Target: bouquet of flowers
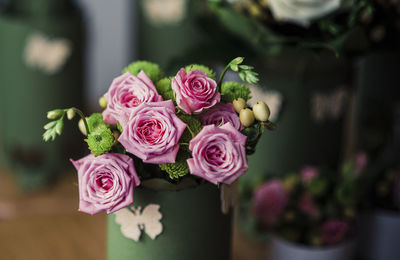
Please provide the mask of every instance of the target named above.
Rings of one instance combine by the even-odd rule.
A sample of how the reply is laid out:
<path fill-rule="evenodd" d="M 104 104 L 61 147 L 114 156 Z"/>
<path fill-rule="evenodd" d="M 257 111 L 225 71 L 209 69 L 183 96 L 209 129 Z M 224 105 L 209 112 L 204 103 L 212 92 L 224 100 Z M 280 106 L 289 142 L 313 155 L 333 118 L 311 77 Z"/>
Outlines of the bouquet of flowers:
<path fill-rule="evenodd" d="M 253 72 L 253 67 L 242 64 L 243 58 L 239 57 L 232 60 L 225 68 L 217 80 L 215 72 L 206 66 L 194 64 L 181 68 L 174 77 L 163 77 L 163 73 L 157 64 L 145 61 L 134 62 L 124 69 L 122 75 L 114 79 L 108 91 L 98 102 L 105 110 L 101 113 L 95 113 L 87 117 L 77 108 L 57 109 L 48 112 L 47 117 L 53 120 L 44 126 L 45 132 L 43 136 L 45 141 L 53 140 L 62 133 L 64 118 L 73 119 L 77 113 L 80 117 L 79 127 L 92 154 L 78 160 L 70 160 L 78 172 L 80 200 L 79 210 L 86 213 L 95 214 L 104 211 L 112 213 L 130 205 L 133 201 L 133 189 L 140 185 L 156 188 L 162 186 L 175 185 L 177 189 L 200 184 L 205 181 L 215 184 L 231 184 L 248 170 L 247 155 L 255 151 L 255 147 L 264 129 L 273 129 L 274 125 L 268 120 L 270 112 L 268 106 L 260 101 L 251 108 L 247 107 L 246 102 L 250 97 L 250 90 L 241 82 L 223 82 L 224 76 L 229 69 L 237 73 L 242 80 L 253 84 L 258 81 L 257 73 Z"/>
<path fill-rule="evenodd" d="M 230 31 L 248 42 L 261 52 L 268 54 L 276 54 L 284 47 L 290 46 L 317 49 L 328 49 L 337 53 L 346 48 L 359 50 L 365 48 L 366 35 L 358 30 L 363 24 L 363 17 L 370 17 L 374 11 L 370 0 L 321 0 L 309 1 L 287 0 L 208 0 L 211 8 L 218 17 L 221 23 Z M 350 41 L 356 42 L 355 46 Z"/>
<path fill-rule="evenodd" d="M 246 190 L 244 198 L 248 201 L 245 211 L 250 211 L 254 218 L 250 222 L 255 223 L 253 230 L 271 232 L 276 236 L 297 244 L 304 244 L 314 246 L 334 245 L 342 242 L 352 234 L 352 223 L 355 218 L 360 196 L 359 185 L 359 176 L 366 164 L 364 155 L 359 155 L 354 162 L 349 162 L 344 165 L 340 175 L 326 169 L 306 166 L 297 173 L 290 173 L 283 176 L 270 176 L 254 188 Z"/>

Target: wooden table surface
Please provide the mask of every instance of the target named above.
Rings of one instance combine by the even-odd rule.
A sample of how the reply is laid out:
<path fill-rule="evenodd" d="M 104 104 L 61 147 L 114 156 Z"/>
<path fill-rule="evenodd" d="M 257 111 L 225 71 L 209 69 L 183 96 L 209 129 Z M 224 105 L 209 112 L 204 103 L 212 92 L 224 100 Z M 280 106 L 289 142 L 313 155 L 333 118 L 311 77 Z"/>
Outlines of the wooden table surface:
<path fill-rule="evenodd" d="M 0 259 L 11 260 L 105 260 L 106 214 L 100 214 L 93 216 L 77 212 L 78 202 L 78 189 L 75 175 L 72 173 L 62 180 L 48 188 L 35 193 L 25 194 L 20 192 L 11 174 L 0 169 Z M 238 233 L 235 228 L 233 242 L 233 260 L 249 260 L 266 259 L 266 248 Z"/>

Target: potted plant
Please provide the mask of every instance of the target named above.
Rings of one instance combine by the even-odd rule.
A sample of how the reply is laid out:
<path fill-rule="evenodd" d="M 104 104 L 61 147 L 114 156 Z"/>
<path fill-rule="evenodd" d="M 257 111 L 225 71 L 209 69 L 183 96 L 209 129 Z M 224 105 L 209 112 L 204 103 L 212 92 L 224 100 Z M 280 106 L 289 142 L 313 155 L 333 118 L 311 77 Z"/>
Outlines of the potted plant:
<path fill-rule="evenodd" d="M 223 82 L 225 73 L 229 70 L 236 72 L 246 82 L 257 83 L 257 73 L 252 71 L 253 67 L 242 64 L 243 58 L 239 57 L 229 63 L 219 77 L 208 67 L 194 64 L 181 68 L 174 77 L 165 77 L 157 64 L 144 61 L 135 62 L 125 68 L 122 75 L 114 79 L 107 93 L 99 101 L 104 110 L 101 114 L 96 112 L 87 118 L 77 108 L 57 109 L 48 112 L 48 118 L 54 120 L 45 125 L 44 141 L 50 140 L 61 134 L 65 117 L 72 119 L 77 114 L 81 117 L 80 128 L 92 154 L 78 160 L 71 160 L 78 173 L 80 201 L 79 210 L 89 214 L 96 214 L 103 211 L 108 212 L 108 259 L 131 259 L 137 257 L 143 259 L 229 259 L 230 245 L 231 215 L 227 214 L 235 197 L 234 182 L 248 170 L 247 155 L 255 152 L 255 147 L 264 129 L 273 129 L 274 125 L 269 120 L 269 110 L 267 105 L 261 101 L 249 109 L 245 101 L 249 99 L 249 91 L 245 85 L 239 82 Z"/>
<path fill-rule="evenodd" d="M 309 166 L 302 168 L 299 172 L 276 176 L 269 175 L 266 179 L 244 189 L 243 199 L 247 201 L 242 209 L 241 214 L 249 214 L 247 220 L 251 225 L 252 231 L 272 239 L 270 254 L 272 260 L 295 259 L 352 259 L 353 255 L 354 220 L 356 216 L 359 197 L 359 174 L 362 166 L 353 162 L 348 162 L 343 167 L 341 172 L 337 173 L 328 169 Z"/>

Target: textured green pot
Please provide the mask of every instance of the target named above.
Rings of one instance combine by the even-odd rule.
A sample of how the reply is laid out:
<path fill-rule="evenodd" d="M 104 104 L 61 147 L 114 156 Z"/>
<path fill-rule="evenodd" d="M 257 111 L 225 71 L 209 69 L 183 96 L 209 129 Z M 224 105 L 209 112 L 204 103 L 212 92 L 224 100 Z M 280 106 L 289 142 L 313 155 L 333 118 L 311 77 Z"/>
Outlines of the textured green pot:
<path fill-rule="evenodd" d="M 244 179 L 254 178 L 260 174 L 269 173 L 281 174 L 290 171 L 295 171 L 306 165 L 320 165 L 334 168 L 338 166 L 342 151 L 345 114 L 348 110 L 348 99 L 342 104 L 339 116 L 331 116 L 330 109 L 326 107 L 328 102 L 323 102 L 319 110 L 314 108 L 316 96 L 332 100 L 337 94 L 338 89 L 344 89 L 347 94 L 351 83 L 351 63 L 346 60 L 338 59 L 332 55 L 323 54 L 319 56 L 313 53 L 297 51 L 276 57 L 266 58 L 254 66 L 260 75 L 260 85 L 263 91 L 278 91 L 283 98 L 281 109 L 277 122 L 277 131 L 265 133 L 258 144 L 256 153 L 249 157 L 249 170 Z M 322 119 L 317 119 L 315 115 L 316 110 L 323 113 Z"/>
<path fill-rule="evenodd" d="M 107 255 L 107 260 L 151 260 L 155 259 L 164 260 L 180 259 L 203 260 L 226 260 L 230 259 L 231 247 L 231 215 L 225 215 L 221 213 L 220 192 L 218 188 L 210 184 L 205 184 L 195 188 L 191 188 L 179 191 L 155 191 L 141 188 L 137 188 L 134 195 L 135 201 L 132 206 L 143 208 L 150 204 L 159 204 L 162 217 L 161 222 L 163 226 L 163 230 L 161 234 L 153 240 L 143 231 L 140 240 L 137 242 L 122 235 L 120 225 L 116 223 L 116 215 L 112 214 L 108 216 Z"/>
<path fill-rule="evenodd" d="M 64 0 L 55 5 L 52 0 L 28 1 L 19 1 L 11 1 L 8 9 L 0 14 L 0 34 L 2 35 L 0 43 L 0 103 L 0 133 L 2 157 L 4 162 L 16 173 L 23 187 L 28 188 L 34 188 L 43 184 L 55 176 L 65 168 L 62 162 L 66 162 L 65 158 L 74 154 L 77 149 L 75 140 L 77 136 L 66 131 L 66 135 L 51 143 L 42 142 L 43 126 L 47 121 L 46 112 L 52 109 L 74 106 L 82 107 L 83 71 L 83 27 L 80 12 L 68 1 Z M 69 43 L 69 54 L 57 70 L 48 70 L 48 66 L 52 66 L 45 57 L 53 57 L 60 40 Z M 27 62 L 28 45 L 40 54 L 31 59 L 32 63 Z M 37 37 L 36 45 L 32 46 L 32 37 Z"/>

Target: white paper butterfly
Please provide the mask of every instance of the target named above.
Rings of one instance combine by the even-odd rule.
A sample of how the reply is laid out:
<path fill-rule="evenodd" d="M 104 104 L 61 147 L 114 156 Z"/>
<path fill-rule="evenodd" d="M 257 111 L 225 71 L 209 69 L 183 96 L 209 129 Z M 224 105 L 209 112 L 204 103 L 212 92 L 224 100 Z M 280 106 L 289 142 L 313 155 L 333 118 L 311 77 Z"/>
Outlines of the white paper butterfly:
<path fill-rule="evenodd" d="M 26 65 L 33 68 L 37 68 L 48 74 L 54 74 L 60 70 L 67 60 L 71 54 L 72 50 L 72 44 L 68 40 L 64 39 L 52 39 L 40 33 L 34 33 L 28 37 L 26 47 L 25 46 L 24 58 Z"/>
<path fill-rule="evenodd" d="M 251 84 L 247 85 L 251 92 L 251 99 L 248 101 L 249 105 L 253 106 L 255 104 L 259 101 L 262 101 L 266 103 L 270 109 L 271 114 L 269 120 L 270 120 L 275 122 L 278 118 L 281 108 L 283 100 L 283 98 L 282 94 L 275 90 L 269 90 L 267 91 L 255 85 L 249 85 Z"/>
<path fill-rule="evenodd" d="M 175 24 L 181 22 L 185 18 L 186 14 L 186 0 L 144 0 L 142 2 L 144 6 L 144 10 L 146 15 L 150 22 L 156 25 L 171 24 Z"/>
<path fill-rule="evenodd" d="M 331 119 L 336 120 L 345 112 L 347 103 L 348 103 L 349 95 L 348 91 L 343 87 L 339 87 L 332 92 L 328 94 L 316 93 L 312 96 L 311 102 L 312 110 L 311 109 L 313 119 L 318 123 L 322 122 L 327 119 Z"/>
<path fill-rule="evenodd" d="M 149 237 L 154 240 L 158 235 L 162 233 L 163 227 L 160 221 L 162 218 L 162 214 L 159 212 L 160 206 L 155 204 L 148 204 L 141 213 L 141 207 L 136 208 L 131 206 L 132 211 L 127 208 L 122 209 L 114 213 L 116 216 L 116 223 L 121 225 L 121 233 L 126 237 L 135 240 L 137 243 L 139 240 L 143 229 Z"/>

